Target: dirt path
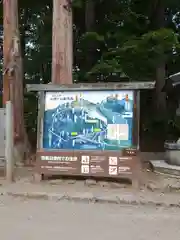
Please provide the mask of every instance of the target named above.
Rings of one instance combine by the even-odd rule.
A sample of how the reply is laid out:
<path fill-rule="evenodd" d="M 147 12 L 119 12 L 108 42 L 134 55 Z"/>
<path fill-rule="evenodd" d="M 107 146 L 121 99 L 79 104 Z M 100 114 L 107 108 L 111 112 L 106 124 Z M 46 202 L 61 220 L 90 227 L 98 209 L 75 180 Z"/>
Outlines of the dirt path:
<path fill-rule="evenodd" d="M 29 200 L 29 201 L 16 198 L 4 197 L 0 196 L 0 211 L 1 221 L 0 228 L 1 240 L 8 240 L 14 239 L 23 240 L 36 240 L 63 239 L 70 240 L 74 239 L 99 240 L 120 239 L 133 240 L 167 240 L 171 239 L 175 240 L 179 240 L 180 232 L 179 224 L 180 220 L 180 210 L 176 209 L 172 209 L 128 206 L 122 206 L 106 204 L 91 204 L 67 202 L 59 202 L 39 200 Z"/>

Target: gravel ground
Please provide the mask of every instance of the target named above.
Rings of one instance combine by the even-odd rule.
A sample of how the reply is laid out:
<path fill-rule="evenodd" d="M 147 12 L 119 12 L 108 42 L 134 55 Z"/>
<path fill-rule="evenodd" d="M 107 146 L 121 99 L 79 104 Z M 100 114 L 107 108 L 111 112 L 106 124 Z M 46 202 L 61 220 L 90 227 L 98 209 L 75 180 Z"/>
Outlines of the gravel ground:
<path fill-rule="evenodd" d="M 180 209 L 156 208 L 141 206 L 122 206 L 111 204 L 94 204 L 71 202 L 61 202 L 38 200 L 31 200 L 0 196 L 0 214 L 1 218 L 0 227 L 0 240 L 10 240 L 14 239 L 23 240 L 37 240 L 41 239 L 46 240 L 53 239 L 51 240 L 61 239 L 70 240 L 74 239 L 99 240 L 113 239 L 136 240 L 167 240 L 171 239 L 175 240 L 179 240 L 180 232 L 179 224 L 180 220 Z"/>

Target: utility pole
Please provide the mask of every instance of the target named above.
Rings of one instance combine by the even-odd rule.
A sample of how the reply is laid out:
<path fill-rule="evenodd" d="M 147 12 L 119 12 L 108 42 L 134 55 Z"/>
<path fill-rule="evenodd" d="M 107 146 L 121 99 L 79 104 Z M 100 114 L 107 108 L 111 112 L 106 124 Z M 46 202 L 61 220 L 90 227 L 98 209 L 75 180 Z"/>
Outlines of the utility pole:
<path fill-rule="evenodd" d="M 14 132 L 13 134 L 16 145 L 15 151 L 19 159 L 23 159 L 22 158 L 21 152 L 24 156 L 24 151 L 27 140 L 25 129 L 24 120 L 23 92 L 23 74 L 21 53 L 20 38 L 18 18 L 18 0 L 3 0 L 3 29 L 4 33 L 3 50 L 3 98 L 4 107 L 7 101 L 11 101 L 13 108 L 13 110 Z"/>
<path fill-rule="evenodd" d="M 72 30 L 73 32 L 72 25 L 72 0 L 53 0 L 53 23 L 52 46 L 52 83 L 55 84 L 72 84 L 73 82 L 72 75 L 73 53 Z"/>
<path fill-rule="evenodd" d="M 13 132 L 14 134 L 13 127 L 12 108 L 13 110 L 11 101 L 7 101 L 6 104 L 6 108 L 5 129 L 5 152 L 6 170 L 6 179 L 8 182 L 12 182 L 14 179 L 14 151 L 13 153 L 14 147 L 14 139 Z"/>

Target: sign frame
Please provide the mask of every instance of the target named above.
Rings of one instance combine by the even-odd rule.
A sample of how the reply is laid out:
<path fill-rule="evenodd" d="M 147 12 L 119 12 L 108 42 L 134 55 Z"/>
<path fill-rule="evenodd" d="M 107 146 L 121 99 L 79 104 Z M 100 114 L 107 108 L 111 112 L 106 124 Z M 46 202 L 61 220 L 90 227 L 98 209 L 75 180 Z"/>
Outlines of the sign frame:
<path fill-rule="evenodd" d="M 37 136 L 37 149 L 35 169 L 35 180 L 40 181 L 44 175 L 61 175 L 74 176 L 97 177 L 120 178 L 126 178 L 132 180 L 136 185 L 140 178 L 142 171 L 141 162 L 138 156 L 139 146 L 139 129 L 140 107 L 140 96 L 139 89 L 154 89 L 154 82 L 139 85 L 142 86 L 138 88 L 136 83 L 115 84 L 111 83 L 100 87 L 96 84 L 91 84 L 91 86 L 84 84 L 82 86 L 78 86 L 76 84 L 65 86 L 59 86 L 51 84 L 34 86 L 32 85 L 29 86 L 29 91 L 39 91 L 38 106 L 39 106 L 38 111 Z M 112 151 L 80 150 L 69 151 L 69 150 L 47 150 L 42 148 L 43 144 L 43 128 L 45 105 L 45 92 L 53 92 L 73 91 L 75 90 L 84 91 L 109 90 L 107 91 L 122 90 L 129 90 L 133 91 L 134 95 L 133 120 L 133 148 L 125 149 L 121 151 Z M 86 164 L 82 163 L 83 156 L 89 157 L 89 162 Z M 112 158 L 115 165 L 112 164 Z"/>

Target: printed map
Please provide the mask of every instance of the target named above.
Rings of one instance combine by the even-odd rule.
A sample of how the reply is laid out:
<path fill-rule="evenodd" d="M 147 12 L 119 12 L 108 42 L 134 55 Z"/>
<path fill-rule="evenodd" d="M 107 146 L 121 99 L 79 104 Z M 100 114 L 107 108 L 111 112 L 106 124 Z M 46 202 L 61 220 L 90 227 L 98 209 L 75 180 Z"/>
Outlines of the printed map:
<path fill-rule="evenodd" d="M 119 150 L 123 148 L 130 147 L 132 143 L 133 106 L 133 91 L 90 91 L 74 92 L 70 91 L 68 92 L 47 92 L 45 99 L 44 127 L 43 136 L 43 148 L 47 149 L 78 150 Z"/>

